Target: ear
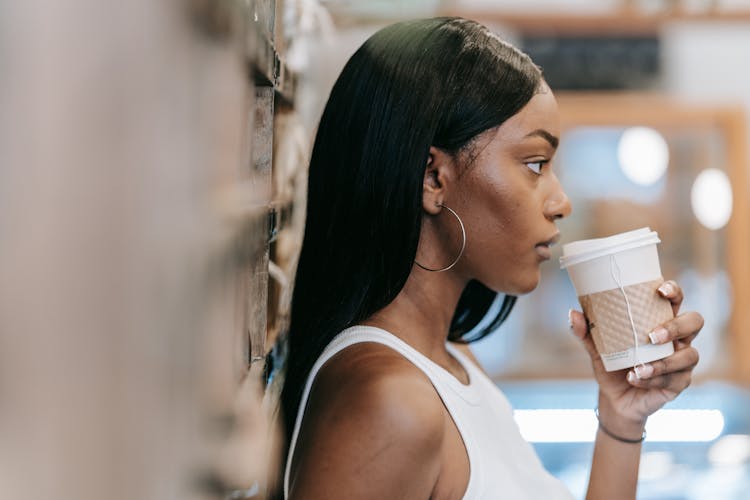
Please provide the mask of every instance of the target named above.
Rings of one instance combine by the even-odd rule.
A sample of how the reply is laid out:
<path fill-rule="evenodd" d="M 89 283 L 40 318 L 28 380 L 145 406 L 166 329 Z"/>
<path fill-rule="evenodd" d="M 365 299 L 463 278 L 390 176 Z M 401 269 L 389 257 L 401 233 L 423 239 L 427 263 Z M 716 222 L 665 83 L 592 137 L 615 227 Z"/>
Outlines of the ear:
<path fill-rule="evenodd" d="M 423 209 L 428 213 L 434 215 L 438 214 L 452 182 L 453 166 L 453 159 L 451 155 L 433 146 L 434 147 L 430 147 L 423 183 Z"/>

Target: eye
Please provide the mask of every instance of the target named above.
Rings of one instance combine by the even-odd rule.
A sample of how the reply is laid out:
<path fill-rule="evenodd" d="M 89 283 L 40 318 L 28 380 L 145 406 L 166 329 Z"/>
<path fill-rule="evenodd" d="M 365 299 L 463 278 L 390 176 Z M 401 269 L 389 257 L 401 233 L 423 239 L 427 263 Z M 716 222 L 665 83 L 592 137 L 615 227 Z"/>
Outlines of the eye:
<path fill-rule="evenodd" d="M 525 165 L 533 172 L 538 175 L 542 174 L 543 167 L 550 161 L 548 160 L 538 160 L 531 162 L 525 162 Z"/>

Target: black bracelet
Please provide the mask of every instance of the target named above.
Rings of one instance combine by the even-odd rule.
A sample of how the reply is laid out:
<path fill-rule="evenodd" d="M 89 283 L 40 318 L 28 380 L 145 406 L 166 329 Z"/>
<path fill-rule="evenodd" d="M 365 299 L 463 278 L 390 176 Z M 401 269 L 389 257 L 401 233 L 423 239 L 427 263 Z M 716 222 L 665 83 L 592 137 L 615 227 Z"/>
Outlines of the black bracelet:
<path fill-rule="evenodd" d="M 629 444 L 637 444 L 641 443 L 645 440 L 646 436 L 645 428 L 640 439 L 630 439 L 621 437 L 613 433 L 604 427 L 599 417 L 599 410 L 597 406 L 594 411 L 598 422 L 598 426 L 605 434 L 614 439 L 621 442 Z"/>

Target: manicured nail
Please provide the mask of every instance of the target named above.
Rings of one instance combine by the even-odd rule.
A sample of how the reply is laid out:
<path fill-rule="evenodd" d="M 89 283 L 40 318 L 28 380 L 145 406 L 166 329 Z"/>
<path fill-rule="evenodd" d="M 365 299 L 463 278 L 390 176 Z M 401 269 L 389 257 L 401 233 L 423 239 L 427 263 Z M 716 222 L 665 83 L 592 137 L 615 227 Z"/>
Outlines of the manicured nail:
<path fill-rule="evenodd" d="M 662 294 L 662 295 L 666 296 L 670 295 L 674 293 L 674 288 L 672 284 L 668 282 L 664 282 L 658 289 Z"/>
<path fill-rule="evenodd" d="M 572 329 L 573 327 L 573 321 L 572 317 L 573 309 L 569 309 L 568 314 L 568 318 L 569 328 Z"/>
<path fill-rule="evenodd" d="M 660 344 L 666 342 L 668 338 L 668 331 L 662 327 L 658 327 L 650 333 L 648 335 L 650 339 L 652 344 Z"/>
<path fill-rule="evenodd" d="M 637 380 L 637 376 L 632 370 L 627 373 L 627 380 L 632 383 L 636 381 Z"/>
<path fill-rule="evenodd" d="M 638 379 L 645 379 L 649 378 L 653 375 L 654 369 L 652 365 L 648 364 L 643 364 L 634 368 L 634 372 Z"/>

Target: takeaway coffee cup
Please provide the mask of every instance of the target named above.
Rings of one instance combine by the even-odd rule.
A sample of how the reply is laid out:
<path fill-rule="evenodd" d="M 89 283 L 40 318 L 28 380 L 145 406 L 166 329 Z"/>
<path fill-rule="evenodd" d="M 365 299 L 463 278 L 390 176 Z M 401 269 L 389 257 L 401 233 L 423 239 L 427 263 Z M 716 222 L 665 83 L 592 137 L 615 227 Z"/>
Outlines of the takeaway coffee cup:
<path fill-rule="evenodd" d="M 603 238 L 577 241 L 562 246 L 561 268 L 566 269 L 577 292 L 579 300 L 589 324 L 591 336 L 608 372 L 630 367 L 667 357 L 674 352 L 672 343 L 657 345 L 651 344 L 648 335 L 655 327 L 674 317 L 670 302 L 659 295 L 657 289 L 663 281 L 661 274 L 656 244 L 660 243 L 657 233 L 648 227 Z"/>

